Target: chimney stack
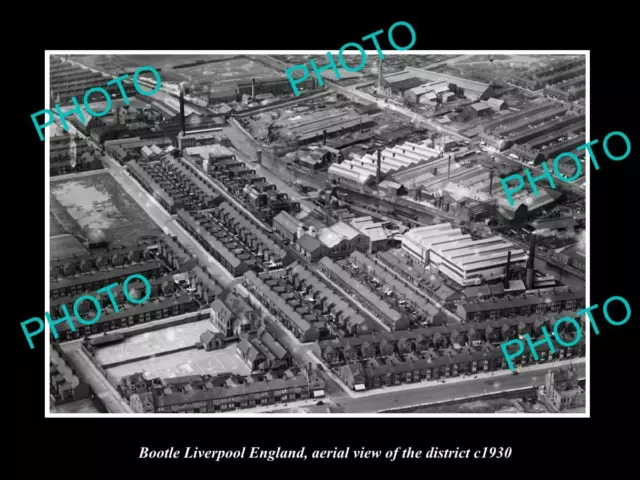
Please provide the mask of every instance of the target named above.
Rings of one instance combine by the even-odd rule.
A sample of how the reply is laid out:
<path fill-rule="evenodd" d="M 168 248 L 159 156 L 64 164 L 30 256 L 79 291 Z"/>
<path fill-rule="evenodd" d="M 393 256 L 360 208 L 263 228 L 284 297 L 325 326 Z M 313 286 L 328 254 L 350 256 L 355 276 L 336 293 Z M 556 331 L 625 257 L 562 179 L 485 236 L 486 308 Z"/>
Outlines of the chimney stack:
<path fill-rule="evenodd" d="M 492 168 L 490 171 L 490 175 L 489 192 L 489 196 L 493 195 L 492 194 L 492 189 L 493 181 L 494 171 Z"/>
<path fill-rule="evenodd" d="M 526 289 L 529 290 L 533 289 L 535 251 L 536 236 L 531 234 L 531 239 L 529 256 L 527 260 L 526 271 Z"/>
<path fill-rule="evenodd" d="M 450 154 L 449 157 L 448 165 L 448 169 L 447 182 L 449 182 L 450 176 L 451 165 L 451 161 L 453 157 L 453 154 Z"/>
<path fill-rule="evenodd" d="M 256 93 L 256 83 L 255 78 L 252 78 L 252 86 L 251 95 L 252 99 L 255 99 Z"/>
<path fill-rule="evenodd" d="M 378 150 L 377 155 L 376 179 L 378 185 L 381 181 L 381 150 Z"/>
<path fill-rule="evenodd" d="M 504 278 L 503 285 L 505 289 L 509 287 L 510 273 L 511 252 L 509 249 L 507 256 L 507 264 L 505 270 L 505 274 Z"/>
<path fill-rule="evenodd" d="M 180 114 L 181 130 L 183 135 L 187 134 L 186 133 L 185 119 L 184 98 L 184 89 L 182 85 L 180 88 Z"/>
<path fill-rule="evenodd" d="M 324 131 L 323 129 L 322 139 L 322 143 L 324 147 L 326 144 L 327 132 L 326 128 Z"/>

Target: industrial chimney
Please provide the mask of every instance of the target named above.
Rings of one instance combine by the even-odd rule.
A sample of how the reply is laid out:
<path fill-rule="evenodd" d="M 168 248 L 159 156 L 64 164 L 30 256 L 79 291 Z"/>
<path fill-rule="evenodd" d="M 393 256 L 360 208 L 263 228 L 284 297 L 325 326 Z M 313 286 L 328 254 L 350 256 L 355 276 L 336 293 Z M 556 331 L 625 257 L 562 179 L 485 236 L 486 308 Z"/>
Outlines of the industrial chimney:
<path fill-rule="evenodd" d="M 184 98 L 184 89 L 182 85 L 180 88 L 180 114 L 181 130 L 183 135 L 187 134 L 186 133 L 185 119 Z"/>
<path fill-rule="evenodd" d="M 534 270 L 535 250 L 536 236 L 531 234 L 531 239 L 529 256 L 527 261 L 526 270 L 526 289 L 529 290 L 533 289 Z"/>
<path fill-rule="evenodd" d="M 256 93 L 256 82 L 255 78 L 252 78 L 252 82 L 251 83 L 252 87 L 251 94 L 252 99 L 255 99 Z"/>
<path fill-rule="evenodd" d="M 449 182 L 450 176 L 451 167 L 451 163 L 453 156 L 453 154 L 451 154 L 450 156 L 449 154 L 448 169 L 447 182 Z"/>
<path fill-rule="evenodd" d="M 506 289 L 509 287 L 510 273 L 511 252 L 510 249 L 507 254 L 507 264 L 505 270 L 505 274 L 504 278 L 503 283 L 504 288 Z"/>
<path fill-rule="evenodd" d="M 326 128 L 324 131 L 323 129 L 322 139 L 322 143 L 324 147 L 326 144 L 327 132 Z"/>
<path fill-rule="evenodd" d="M 381 181 L 381 150 L 378 150 L 377 155 L 376 179 L 378 185 Z"/>
<path fill-rule="evenodd" d="M 493 180 L 494 171 L 492 168 L 490 171 L 490 175 L 489 192 L 489 196 L 493 195 L 492 194 L 492 190 Z"/>

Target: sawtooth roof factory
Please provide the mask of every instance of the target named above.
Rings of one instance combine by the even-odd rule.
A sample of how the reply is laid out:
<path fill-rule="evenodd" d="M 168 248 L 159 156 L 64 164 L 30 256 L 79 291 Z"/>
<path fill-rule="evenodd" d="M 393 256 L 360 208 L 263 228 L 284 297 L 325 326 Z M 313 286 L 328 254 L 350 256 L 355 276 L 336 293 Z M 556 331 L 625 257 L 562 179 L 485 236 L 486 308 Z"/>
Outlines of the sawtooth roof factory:
<path fill-rule="evenodd" d="M 431 265 L 437 267 L 438 271 L 462 286 L 478 285 L 484 282 L 504 277 L 507 273 L 508 264 L 524 264 L 528 257 L 522 248 L 518 248 L 512 243 L 499 236 L 478 240 L 447 223 L 414 229 L 404 234 L 402 242 L 402 249 L 422 265 Z"/>

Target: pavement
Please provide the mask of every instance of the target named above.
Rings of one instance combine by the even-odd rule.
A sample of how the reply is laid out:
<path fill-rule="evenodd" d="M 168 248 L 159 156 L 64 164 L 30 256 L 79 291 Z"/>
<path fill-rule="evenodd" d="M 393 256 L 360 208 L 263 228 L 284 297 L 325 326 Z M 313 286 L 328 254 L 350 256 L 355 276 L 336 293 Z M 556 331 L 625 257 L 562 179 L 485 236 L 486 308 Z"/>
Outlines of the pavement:
<path fill-rule="evenodd" d="M 544 377 L 548 370 L 558 370 L 570 362 L 553 362 L 524 368 L 519 375 L 513 375 L 508 371 L 502 375 L 497 375 L 503 372 L 494 372 L 493 376 L 484 374 L 484 378 L 472 379 L 464 376 L 462 380 L 454 379 L 447 379 L 445 384 L 434 382 L 421 388 L 394 390 L 399 387 L 384 388 L 387 392 L 363 398 L 345 398 L 340 403 L 347 413 L 379 412 L 391 409 L 406 408 L 434 403 L 456 400 L 462 400 L 485 395 L 491 395 L 512 390 L 536 387 L 544 383 Z M 578 371 L 579 378 L 584 378 L 586 369 L 585 359 L 578 359 L 573 361 Z"/>

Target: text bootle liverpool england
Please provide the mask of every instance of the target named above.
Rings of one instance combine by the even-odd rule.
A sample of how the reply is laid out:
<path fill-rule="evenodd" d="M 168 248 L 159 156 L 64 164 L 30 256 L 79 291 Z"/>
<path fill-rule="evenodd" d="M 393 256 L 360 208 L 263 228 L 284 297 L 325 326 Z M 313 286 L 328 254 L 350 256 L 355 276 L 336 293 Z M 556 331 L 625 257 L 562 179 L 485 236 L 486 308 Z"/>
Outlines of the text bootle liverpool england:
<path fill-rule="evenodd" d="M 111 94 L 105 89 L 101 87 L 93 87 L 86 91 L 83 100 L 85 111 L 90 115 L 94 117 L 101 117 L 107 115 L 111 109 L 112 103 Z M 144 66 L 139 68 L 134 72 L 133 79 L 133 84 L 136 90 L 140 95 L 147 96 L 153 95 L 159 91 L 161 87 L 161 78 L 158 72 L 152 66 Z M 42 142 L 45 138 L 41 131 L 55 122 L 56 117 L 53 111 L 49 109 L 45 109 L 30 115 Z M 83 124 L 87 123 L 81 108 L 75 96 L 70 99 L 75 107 L 63 113 L 58 104 L 55 105 L 55 109 L 60 120 L 60 124 L 66 132 L 69 130 L 66 118 L 75 114 Z M 152 91 L 146 91 L 141 89 L 139 83 L 139 75 L 146 71 L 151 72 L 155 78 L 156 85 Z M 89 99 L 97 92 L 105 97 L 106 105 L 102 112 L 94 112 L 89 105 Z M 129 105 L 130 103 L 124 87 L 122 81 L 129 77 L 128 73 L 107 82 L 105 86 L 118 85 L 119 90 L 125 104 Z M 49 119 L 43 124 L 39 124 L 36 118 L 41 115 L 48 115 Z"/>
<path fill-rule="evenodd" d="M 122 285 L 122 290 L 126 299 L 132 304 L 137 305 L 144 303 L 150 298 L 152 289 L 149 281 L 142 274 L 132 274 L 125 279 Z M 92 325 L 98 322 L 102 313 L 100 299 L 89 295 L 82 295 L 76 299 L 73 305 L 73 312 L 78 322 L 84 325 Z M 21 323 L 22 329 L 29 344 L 32 350 L 34 346 L 31 338 L 40 334 L 44 331 L 44 323 L 41 318 L 35 317 Z M 59 338 L 57 331 L 55 326 L 64 322 L 68 322 L 71 331 L 75 332 L 76 328 L 66 305 L 62 304 L 60 308 L 64 312 L 65 316 L 59 319 L 52 320 L 49 312 L 45 312 L 45 316 L 55 339 Z M 142 298 L 136 299 L 131 296 L 128 289 L 129 282 L 136 279 L 141 280 L 145 287 L 146 293 Z M 85 301 L 89 301 L 94 304 L 96 311 L 96 315 L 90 319 L 85 319 L 80 315 L 79 306 Z M 118 283 L 116 282 L 100 289 L 96 293 L 107 293 L 115 314 L 120 310 L 113 294 L 113 289 L 117 287 Z M 28 332 L 27 325 L 31 323 L 39 323 L 37 331 Z"/>
<path fill-rule="evenodd" d="M 343 45 L 338 52 L 338 59 L 343 69 L 349 72 L 357 72 L 363 69 L 366 65 L 367 57 L 365 50 L 360 44 L 354 42 L 350 42 Z M 389 29 L 387 35 L 389 42 L 394 49 L 400 51 L 410 50 L 416 42 L 416 33 L 413 27 L 409 23 L 400 21 L 393 24 Z M 310 72 L 308 67 L 303 64 L 298 64 L 286 69 L 285 73 L 289 79 L 291 85 L 295 95 L 299 96 L 300 92 L 296 85 L 306 80 L 309 76 Z M 325 66 L 318 67 L 313 58 L 309 62 L 313 70 L 319 86 L 324 86 L 324 81 L 320 73 L 332 68 L 337 81 L 341 78 L 339 69 L 331 53 L 327 51 L 328 62 Z M 394 30 L 399 26 L 403 26 L 407 28 L 411 35 L 411 42 L 406 46 L 401 47 L 395 42 L 393 34 Z M 350 67 L 344 60 L 344 51 L 349 48 L 353 48 L 359 51 L 361 58 L 360 64 L 356 67 Z M 384 54 L 376 37 L 385 32 L 382 29 L 361 38 L 367 40 L 371 39 L 377 51 L 380 60 L 384 60 Z M 296 69 L 304 71 L 299 78 L 294 78 L 293 73 Z"/>

